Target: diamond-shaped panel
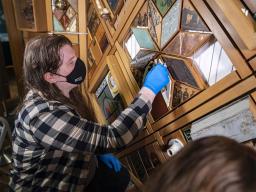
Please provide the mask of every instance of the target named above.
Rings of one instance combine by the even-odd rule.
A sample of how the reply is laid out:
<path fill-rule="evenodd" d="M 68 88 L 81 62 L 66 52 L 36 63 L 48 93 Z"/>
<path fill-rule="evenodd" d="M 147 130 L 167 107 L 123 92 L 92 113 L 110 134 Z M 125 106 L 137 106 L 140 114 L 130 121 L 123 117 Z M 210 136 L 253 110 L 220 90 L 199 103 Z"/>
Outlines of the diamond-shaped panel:
<path fill-rule="evenodd" d="M 184 30 L 201 31 L 205 31 L 209 32 L 209 30 L 208 28 L 198 13 L 196 12 L 194 8 L 189 1 L 190 0 L 184 0 L 183 3 L 182 15 L 181 28 L 184 32 Z"/>
<path fill-rule="evenodd" d="M 180 19 L 181 13 L 181 0 L 177 0 L 175 3 L 167 13 L 163 19 L 162 26 L 161 44 L 161 48 L 163 48 L 172 37 L 178 32 L 179 28 Z"/>
<path fill-rule="evenodd" d="M 200 33 L 190 32 L 180 32 L 175 37 L 168 45 L 164 50 L 165 53 L 169 53 L 177 55 L 186 57 L 190 56 L 200 47 L 211 37 L 211 34 Z"/>
<path fill-rule="evenodd" d="M 159 47 L 160 47 L 161 27 L 162 18 L 161 15 L 157 9 L 152 1 L 150 0 L 148 4 L 148 25 L 150 33 L 153 38 Z"/>
<path fill-rule="evenodd" d="M 162 16 L 166 14 L 167 10 L 168 11 L 175 1 L 176 0 L 154 0 L 154 2 L 156 5 Z"/>
<path fill-rule="evenodd" d="M 76 32 L 77 30 L 77 18 L 78 20 L 77 13 L 77 0 L 52 0 L 53 10 L 53 25 L 54 31 L 65 31 Z"/>

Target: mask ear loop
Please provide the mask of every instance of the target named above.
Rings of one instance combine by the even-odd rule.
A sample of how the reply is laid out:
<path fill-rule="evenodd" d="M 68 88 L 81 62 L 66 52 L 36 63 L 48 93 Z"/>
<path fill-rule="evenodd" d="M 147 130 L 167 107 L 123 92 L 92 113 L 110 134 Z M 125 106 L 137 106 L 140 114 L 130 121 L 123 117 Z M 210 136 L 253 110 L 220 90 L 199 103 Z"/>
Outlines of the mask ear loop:
<path fill-rule="evenodd" d="M 66 76 L 63 76 L 63 75 L 51 72 L 53 74 L 59 76 L 64 77 L 66 78 L 66 81 L 55 81 L 58 82 L 67 82 L 67 79 Z"/>

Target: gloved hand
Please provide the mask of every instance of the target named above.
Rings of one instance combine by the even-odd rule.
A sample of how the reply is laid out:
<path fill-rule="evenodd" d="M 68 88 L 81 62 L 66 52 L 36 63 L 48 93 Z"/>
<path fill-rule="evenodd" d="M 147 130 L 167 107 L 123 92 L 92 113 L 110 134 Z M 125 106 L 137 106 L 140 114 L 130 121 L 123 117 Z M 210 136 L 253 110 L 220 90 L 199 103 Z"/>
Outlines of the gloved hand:
<path fill-rule="evenodd" d="M 143 86 L 148 88 L 154 92 L 156 94 L 169 83 L 169 74 L 167 68 L 161 64 L 157 64 L 149 71 L 145 79 Z"/>
<path fill-rule="evenodd" d="M 121 169 L 121 164 L 119 160 L 113 155 L 109 153 L 109 154 L 98 155 L 98 159 L 100 160 L 104 163 L 110 168 L 115 170 L 115 172 L 119 172 Z"/>

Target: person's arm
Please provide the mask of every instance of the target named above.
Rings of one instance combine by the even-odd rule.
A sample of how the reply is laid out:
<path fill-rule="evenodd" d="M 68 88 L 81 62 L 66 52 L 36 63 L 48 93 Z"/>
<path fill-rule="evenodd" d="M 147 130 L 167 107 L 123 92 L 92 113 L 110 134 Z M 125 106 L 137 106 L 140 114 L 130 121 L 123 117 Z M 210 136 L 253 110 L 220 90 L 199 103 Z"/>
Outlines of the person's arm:
<path fill-rule="evenodd" d="M 134 100 L 118 117 L 111 125 L 105 126 L 100 125 L 97 123 L 88 121 L 78 116 L 67 108 L 59 108 L 54 111 L 41 113 L 38 117 L 34 118 L 30 125 L 35 138 L 42 145 L 47 148 L 55 148 L 71 152 L 74 151 L 101 153 L 113 151 L 126 145 L 133 140 L 133 138 L 137 135 L 139 130 L 143 128 L 146 122 L 146 117 L 151 108 L 152 103 L 155 96 L 154 91 L 145 86 L 140 91 L 138 95 Z M 159 90 L 168 83 L 165 79 L 165 82 L 158 82 L 160 85 Z"/>

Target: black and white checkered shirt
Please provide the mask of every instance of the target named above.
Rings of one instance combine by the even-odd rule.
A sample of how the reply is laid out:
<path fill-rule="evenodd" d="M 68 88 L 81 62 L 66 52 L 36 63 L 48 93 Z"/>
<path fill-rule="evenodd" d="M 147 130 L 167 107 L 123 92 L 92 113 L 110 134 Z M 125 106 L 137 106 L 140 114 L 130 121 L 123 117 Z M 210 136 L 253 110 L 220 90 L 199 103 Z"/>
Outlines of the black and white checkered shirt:
<path fill-rule="evenodd" d="M 113 151 L 126 145 L 135 137 L 140 129 L 144 127 L 146 120 L 146 116 L 151 108 L 151 103 L 145 94 L 139 94 L 129 106 L 120 115 L 111 125 L 105 126 L 100 125 L 82 118 L 72 109 L 56 101 L 50 101 L 45 99 L 39 91 L 31 90 L 27 95 L 22 108 L 15 123 L 15 129 L 13 133 L 13 167 L 11 174 L 10 186 L 15 191 L 83 191 L 94 174 L 97 161 L 95 154 Z"/>

